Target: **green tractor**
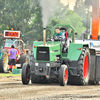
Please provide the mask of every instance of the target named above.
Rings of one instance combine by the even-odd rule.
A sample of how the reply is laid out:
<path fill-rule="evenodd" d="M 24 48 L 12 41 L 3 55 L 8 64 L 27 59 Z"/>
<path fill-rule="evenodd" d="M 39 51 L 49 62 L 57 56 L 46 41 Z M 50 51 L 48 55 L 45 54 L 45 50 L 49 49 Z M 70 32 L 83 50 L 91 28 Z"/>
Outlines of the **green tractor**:
<path fill-rule="evenodd" d="M 65 27 L 70 27 L 68 28 L 72 29 L 71 36 L 72 34 L 72 40 L 71 40 L 68 45 L 68 40 L 66 43 L 66 40 L 61 38 L 62 37 L 56 37 L 56 40 L 55 37 L 50 40 L 46 42 L 45 43 L 45 38 L 44 40 L 43 42 L 39 41 L 35 41 L 33 45 L 33 52 L 31 56 L 30 55 L 30 59 L 29 63 L 24 63 L 22 69 L 22 83 L 24 84 L 28 84 L 31 78 L 31 82 L 33 83 L 37 83 L 46 82 L 52 80 L 58 80 L 61 86 L 65 86 L 67 83 L 72 84 L 85 85 L 89 83 L 90 69 L 91 63 L 89 47 L 88 43 L 84 44 L 77 43 L 73 43 L 75 42 L 74 37 L 75 39 L 75 29 L 70 25 L 63 25 L 57 24 L 59 25 L 55 25 L 52 29 L 52 36 L 53 38 L 55 28 L 58 27 L 64 26 Z M 45 34 L 45 31 L 44 29 L 44 33 Z M 46 36 L 44 35 L 44 37 Z"/>
<path fill-rule="evenodd" d="M 75 39 L 75 29 L 70 25 L 55 25 L 52 29 L 52 38 L 54 34 L 54 29 L 61 26 L 66 27 L 72 29 L 72 39 L 68 41 L 65 39 L 61 37 L 55 37 L 50 40 L 52 41 L 45 41 L 45 36 L 46 32 L 44 29 L 44 33 L 43 37 L 44 37 L 43 42 L 35 41 L 33 47 L 33 53 L 30 57 L 30 59 L 29 63 L 24 63 L 22 69 L 22 83 L 24 84 L 28 84 L 30 79 L 32 83 L 38 83 L 43 82 L 47 80 L 49 81 L 52 80 L 58 80 L 61 86 L 65 86 L 67 83 L 70 84 L 80 85 L 95 84 L 99 84 L 100 80 L 100 25 L 99 8 L 100 8 L 98 4 L 99 4 L 99 0 L 92 0 L 92 17 L 90 33 L 90 39 L 83 39 L 79 40 Z"/>

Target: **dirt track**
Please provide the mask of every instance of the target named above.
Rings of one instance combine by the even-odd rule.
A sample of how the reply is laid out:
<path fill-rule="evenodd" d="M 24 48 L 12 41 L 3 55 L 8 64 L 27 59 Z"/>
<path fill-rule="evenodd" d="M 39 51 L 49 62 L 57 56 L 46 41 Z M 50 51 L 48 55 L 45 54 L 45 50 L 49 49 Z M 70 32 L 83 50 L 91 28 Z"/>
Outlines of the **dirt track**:
<path fill-rule="evenodd" d="M 87 86 L 73 86 L 69 85 L 65 87 L 62 87 L 58 84 L 31 84 L 31 83 L 28 85 L 24 85 L 21 83 L 21 79 L 19 75 L 19 77 L 15 77 L 15 76 L 13 77 L 0 77 L 0 100 L 100 100 L 100 87 L 99 85 Z"/>

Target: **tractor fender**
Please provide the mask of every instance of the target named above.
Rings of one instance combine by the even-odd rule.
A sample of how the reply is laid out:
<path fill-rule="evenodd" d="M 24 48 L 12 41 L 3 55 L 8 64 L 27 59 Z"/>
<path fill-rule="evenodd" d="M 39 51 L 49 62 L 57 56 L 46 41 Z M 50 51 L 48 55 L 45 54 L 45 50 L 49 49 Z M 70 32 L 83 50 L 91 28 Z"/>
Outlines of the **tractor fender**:
<path fill-rule="evenodd" d="M 67 58 L 71 61 L 78 61 L 79 58 L 84 47 L 88 47 L 87 48 L 89 47 L 88 44 L 83 44 L 75 43 L 71 43 L 69 46 Z"/>

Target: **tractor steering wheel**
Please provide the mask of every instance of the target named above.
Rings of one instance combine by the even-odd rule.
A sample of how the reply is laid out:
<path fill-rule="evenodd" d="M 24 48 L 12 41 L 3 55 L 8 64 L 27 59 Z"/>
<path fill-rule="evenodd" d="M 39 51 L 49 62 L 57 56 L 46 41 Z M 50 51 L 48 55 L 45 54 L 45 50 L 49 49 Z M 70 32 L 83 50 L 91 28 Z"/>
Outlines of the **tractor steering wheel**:
<path fill-rule="evenodd" d="M 54 36 L 54 41 L 61 41 L 62 39 L 62 37 L 60 36 Z"/>

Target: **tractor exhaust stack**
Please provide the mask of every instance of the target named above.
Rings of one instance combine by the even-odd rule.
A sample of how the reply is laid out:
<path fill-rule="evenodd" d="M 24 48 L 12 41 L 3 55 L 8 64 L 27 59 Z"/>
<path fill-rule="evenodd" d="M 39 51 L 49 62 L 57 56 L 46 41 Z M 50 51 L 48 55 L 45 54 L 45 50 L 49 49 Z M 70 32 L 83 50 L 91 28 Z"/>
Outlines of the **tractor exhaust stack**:
<path fill-rule="evenodd" d="M 45 45 L 46 41 L 46 28 L 44 28 L 43 31 L 43 45 Z"/>

